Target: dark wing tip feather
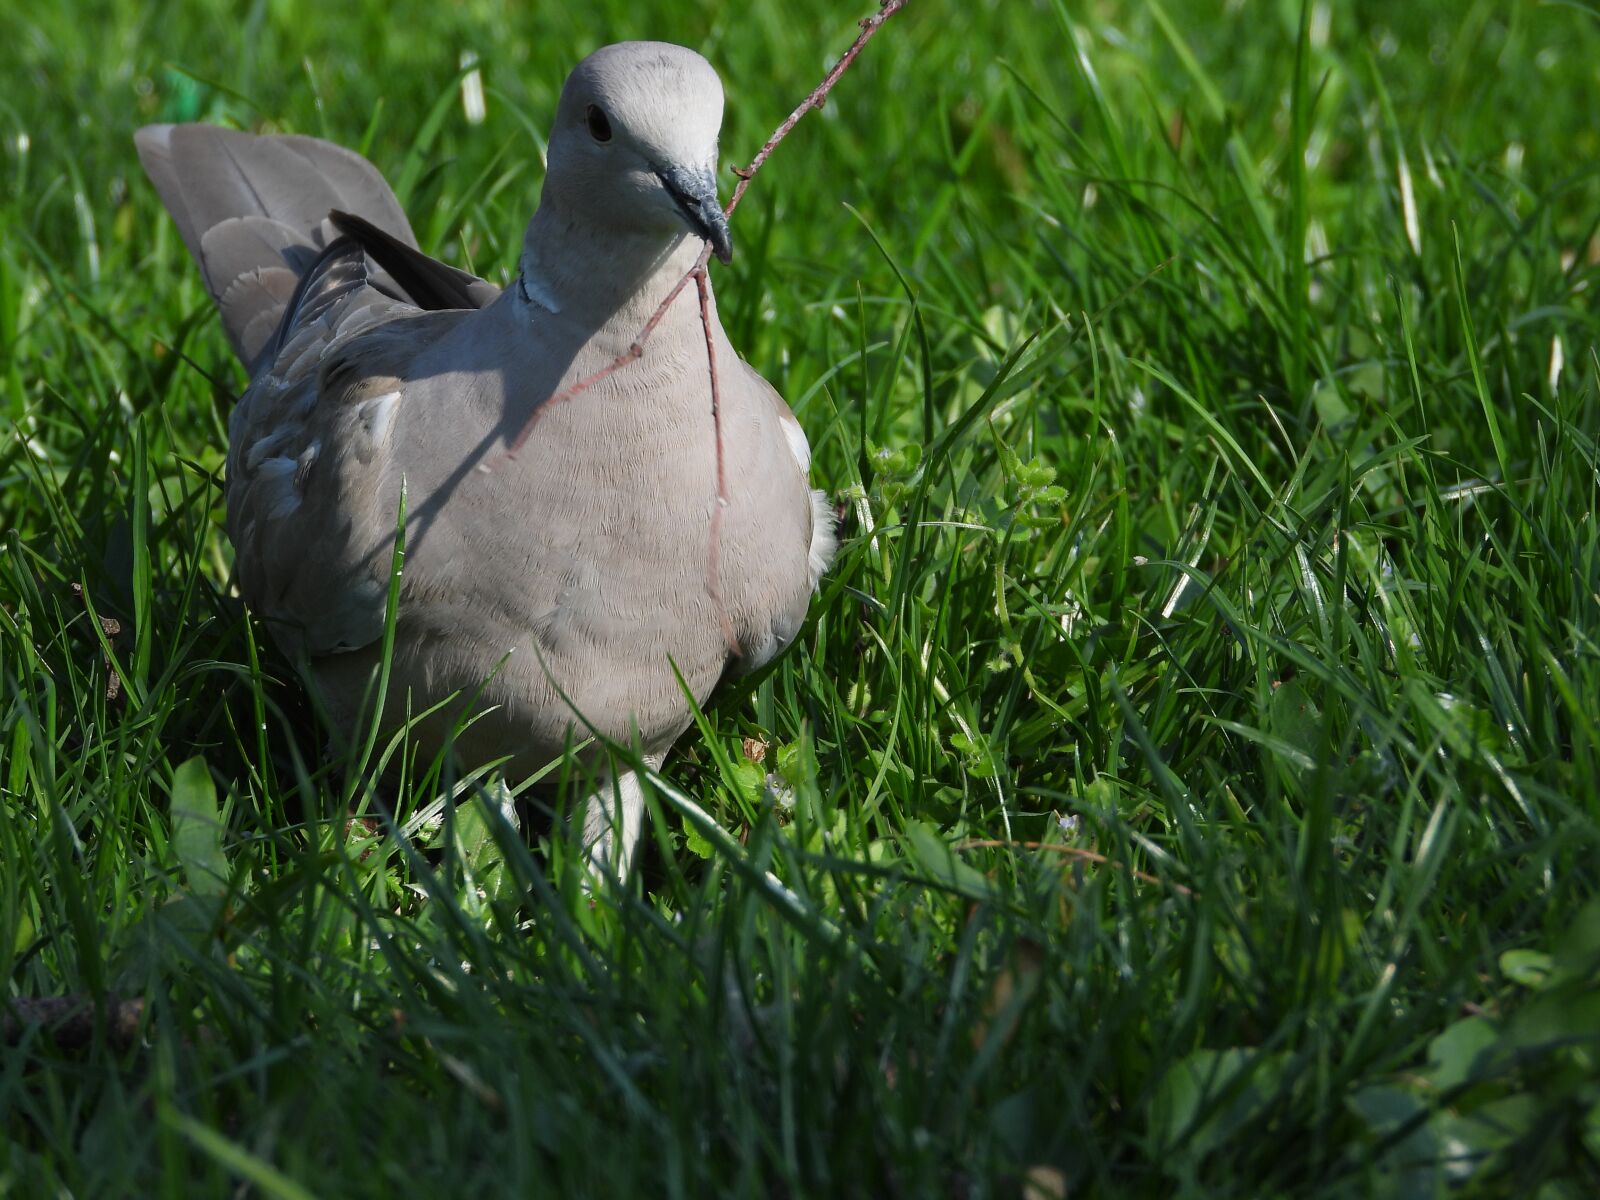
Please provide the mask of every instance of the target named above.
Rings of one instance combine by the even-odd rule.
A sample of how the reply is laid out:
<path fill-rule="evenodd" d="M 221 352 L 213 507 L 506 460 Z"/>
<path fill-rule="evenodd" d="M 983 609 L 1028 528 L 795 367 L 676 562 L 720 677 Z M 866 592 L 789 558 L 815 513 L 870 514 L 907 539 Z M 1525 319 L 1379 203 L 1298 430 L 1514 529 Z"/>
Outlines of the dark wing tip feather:
<path fill-rule="evenodd" d="M 340 234 L 355 241 L 395 282 L 416 306 L 427 310 L 474 309 L 485 307 L 499 292 L 485 281 L 426 255 L 360 216 L 334 209 L 328 217 Z"/>
<path fill-rule="evenodd" d="M 285 308 L 275 336 L 268 346 L 267 361 L 275 359 L 284 345 L 301 326 L 318 318 L 340 299 L 366 286 L 368 279 L 362 247 L 350 237 L 340 237 L 326 247 L 301 277 Z"/>

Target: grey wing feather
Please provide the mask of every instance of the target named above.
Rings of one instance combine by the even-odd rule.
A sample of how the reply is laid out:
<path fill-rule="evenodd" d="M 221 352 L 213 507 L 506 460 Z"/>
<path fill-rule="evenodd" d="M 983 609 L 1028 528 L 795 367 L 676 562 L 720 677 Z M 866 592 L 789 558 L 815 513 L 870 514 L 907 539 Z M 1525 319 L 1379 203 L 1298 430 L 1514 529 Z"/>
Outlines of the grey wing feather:
<path fill-rule="evenodd" d="M 299 135 L 286 135 L 277 139 L 308 161 L 333 187 L 341 202 L 330 207 L 361 214 L 363 218 L 405 244 L 415 248 L 417 243 L 406 216 L 389 186 L 373 165 L 360 155 L 344 147 L 318 139 Z"/>
<path fill-rule="evenodd" d="M 215 299 L 234 347 L 253 379 L 231 414 L 226 499 L 240 585 L 251 605 L 276 626 L 287 642 L 317 656 L 360 648 L 382 633 L 399 474 L 388 469 L 406 373 L 417 354 L 499 293 L 491 284 L 422 255 L 395 197 L 374 167 L 350 151 L 307 137 L 253 135 L 209 126 L 148 126 L 135 136 L 140 158 Z M 345 212 L 358 238 L 330 219 Z"/>
<path fill-rule="evenodd" d="M 371 285 L 364 253 L 354 241 L 342 237 L 327 248 L 300 281 L 286 308 L 274 339 L 266 350 L 266 368 L 278 379 L 291 379 L 302 373 L 301 359 L 309 355 L 307 362 L 314 365 L 334 341 L 367 326 L 369 310 L 377 309 L 388 316 L 408 307 Z"/>
<path fill-rule="evenodd" d="M 282 280 L 272 273 L 281 269 L 302 277 L 337 233 L 326 219 L 332 210 L 354 210 L 400 245 L 414 248 L 414 236 L 388 185 L 373 165 L 349 150 L 303 136 L 261 136 L 205 125 L 155 125 L 140 129 L 134 138 L 140 158 L 221 310 L 224 326 L 236 352 L 245 365 L 259 367 L 267 330 L 275 329 L 284 307 Z"/>
<path fill-rule="evenodd" d="M 293 271 L 282 267 L 260 267 L 238 275 L 217 300 L 218 307 L 224 314 L 233 314 L 230 330 L 236 353 L 242 362 L 254 370 L 265 348 L 274 341 L 281 322 L 281 315 L 293 297 L 300 282 Z"/>
<path fill-rule="evenodd" d="M 396 451 L 394 432 L 402 407 L 415 401 L 402 376 L 417 353 L 452 329 L 467 312 L 424 312 L 395 302 L 370 287 L 356 286 L 351 269 L 362 256 L 338 250 L 312 297 L 296 309 L 296 320 L 273 366 L 260 374 L 233 411 L 230 427 L 227 498 L 229 537 L 235 548 L 240 587 L 253 609 L 271 623 L 281 644 L 315 657 L 360 649 L 382 637 L 400 472 L 389 468 Z"/>
<path fill-rule="evenodd" d="M 240 586 L 253 608 L 274 625 L 280 639 L 315 656 L 359 648 L 381 634 L 387 583 L 388 543 L 393 531 L 393 499 L 381 484 L 403 385 L 400 377 L 418 349 L 450 329 L 450 323 L 418 321 L 452 314 L 425 314 L 376 287 L 363 250 L 352 239 L 340 237 L 322 252 L 285 301 L 281 322 L 264 348 L 255 378 L 231 416 L 227 482 L 228 530 L 235 549 Z"/>
<path fill-rule="evenodd" d="M 183 182 L 186 202 L 192 215 L 207 227 L 232 217 L 254 215 L 269 217 L 307 235 L 318 228 L 328 212 L 344 202 L 336 185 L 305 157 L 275 137 L 261 137 L 233 130 L 196 125 L 175 126 L 171 138 L 174 161 L 184 161 Z"/>
<path fill-rule="evenodd" d="M 811 527 L 808 556 L 808 569 L 813 590 L 819 587 L 821 578 L 830 565 L 837 550 L 837 523 L 825 492 L 813 488 L 809 492 L 811 512 Z M 749 385 L 767 396 L 774 409 L 789 449 L 802 478 L 809 478 L 811 451 L 804 431 L 783 397 L 766 379 L 746 363 L 740 362 Z"/>
<path fill-rule="evenodd" d="M 487 281 L 425 255 L 413 246 L 408 246 L 380 227 L 353 213 L 335 211 L 329 215 L 332 224 L 343 234 L 356 240 L 373 260 L 390 275 L 413 303 L 426 310 L 484 308 L 500 295 L 500 289 Z"/>
<path fill-rule="evenodd" d="M 154 186 L 178 229 L 180 236 L 197 265 L 202 259 L 200 240 L 203 231 L 191 213 L 172 153 L 171 136 L 175 125 L 151 125 L 139 129 L 134 136 L 135 145 L 143 168 Z"/>
<path fill-rule="evenodd" d="M 208 275 L 219 280 L 230 281 L 269 262 L 279 261 L 297 275 L 304 273 L 318 257 L 318 249 L 308 242 L 305 234 L 280 221 L 260 216 L 241 216 L 227 219 L 214 224 L 201 235 L 201 251 Z"/>

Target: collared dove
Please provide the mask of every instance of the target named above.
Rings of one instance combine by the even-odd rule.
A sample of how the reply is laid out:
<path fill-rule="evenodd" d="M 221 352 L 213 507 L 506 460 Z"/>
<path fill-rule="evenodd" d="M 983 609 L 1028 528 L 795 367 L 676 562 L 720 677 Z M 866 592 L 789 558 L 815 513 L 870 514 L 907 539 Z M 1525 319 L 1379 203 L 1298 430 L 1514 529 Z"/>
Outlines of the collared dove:
<path fill-rule="evenodd" d="M 545 403 L 622 355 L 707 242 L 725 260 L 732 250 L 715 180 L 723 96 L 717 73 L 699 54 L 667 43 L 635 42 L 604 47 L 576 66 L 560 94 L 540 203 L 526 230 L 516 282 L 505 290 L 423 255 L 397 201 L 377 170 L 357 153 L 305 136 L 259 136 L 202 125 L 156 125 L 136 133 L 139 156 L 198 265 L 251 381 L 231 416 L 225 505 L 241 591 L 281 645 L 303 662 L 337 725 L 357 728 L 380 655 L 396 517 L 405 487 L 407 531 L 385 728 L 450 697 L 458 698 L 417 728 L 425 750 L 441 746 L 467 697 L 478 716 L 453 742 L 468 767 L 507 756 L 506 776 L 520 779 L 592 732 L 639 747 L 654 767 L 692 719 L 673 666 L 699 702 L 724 678 L 764 665 L 793 639 L 834 549 L 834 525 L 822 493 L 808 489 L 808 441 L 780 395 L 733 352 L 710 299 L 726 482 L 714 589 L 709 571 L 717 473 L 706 337 L 692 287 L 670 306 L 637 358 L 563 403 Z M 643 799 L 634 775 L 617 768 L 583 805 L 582 830 L 596 860 L 626 872 L 642 830 Z M 533 434 L 513 457 L 506 448 L 537 413 Z"/>

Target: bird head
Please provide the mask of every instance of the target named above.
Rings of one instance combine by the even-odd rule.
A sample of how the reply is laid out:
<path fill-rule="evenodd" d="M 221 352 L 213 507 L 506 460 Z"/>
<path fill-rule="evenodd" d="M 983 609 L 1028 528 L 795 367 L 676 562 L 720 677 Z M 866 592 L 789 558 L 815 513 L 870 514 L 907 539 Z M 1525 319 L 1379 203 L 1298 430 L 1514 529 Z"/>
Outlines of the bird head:
<path fill-rule="evenodd" d="M 544 202 L 620 230 L 660 231 L 665 237 L 686 231 L 706 241 L 723 262 L 731 260 L 732 247 L 727 221 L 717 195 L 718 142 L 723 111 L 723 89 L 717 73 L 702 56 L 681 46 L 656 42 L 626 42 L 603 47 L 579 63 L 565 82 L 550 140 Z"/>

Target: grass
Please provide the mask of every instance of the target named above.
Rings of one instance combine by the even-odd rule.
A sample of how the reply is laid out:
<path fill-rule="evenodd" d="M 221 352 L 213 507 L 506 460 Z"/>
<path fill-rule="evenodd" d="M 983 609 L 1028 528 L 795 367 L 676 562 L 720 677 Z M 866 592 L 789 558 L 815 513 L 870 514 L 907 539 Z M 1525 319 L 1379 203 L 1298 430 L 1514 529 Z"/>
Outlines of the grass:
<path fill-rule="evenodd" d="M 562 854 L 476 797 L 444 806 L 437 780 L 413 778 L 385 810 L 324 750 L 301 685 L 233 593 L 219 517 L 227 406 L 240 380 L 183 246 L 139 173 L 129 134 L 149 119 L 202 119 L 317 133 L 363 148 L 396 182 L 425 246 L 503 278 L 538 190 L 541 135 L 566 68 L 601 41 L 655 35 L 701 47 L 729 81 L 725 157 L 742 163 L 849 40 L 862 0 L 785 4 L 402 5 L 126 0 L 0 10 L 11 87 L 0 100 L 0 952 L 7 996 L 143 1000 L 135 1040 L 10 1023 L 0 1062 L 0 1194 L 22 1196 L 1270 1196 L 1593 1195 L 1600 1182 L 1600 538 L 1597 534 L 1600 12 L 1582 2 L 914 2 L 763 170 L 734 226 L 740 257 L 715 278 L 733 341 L 791 399 L 817 448 L 816 476 L 848 509 L 845 545 L 800 643 L 773 673 L 717 706 L 667 764 L 650 863 L 633 889 L 591 898 Z M 468 125 L 456 76 L 464 51 L 479 56 L 488 116 Z"/>

